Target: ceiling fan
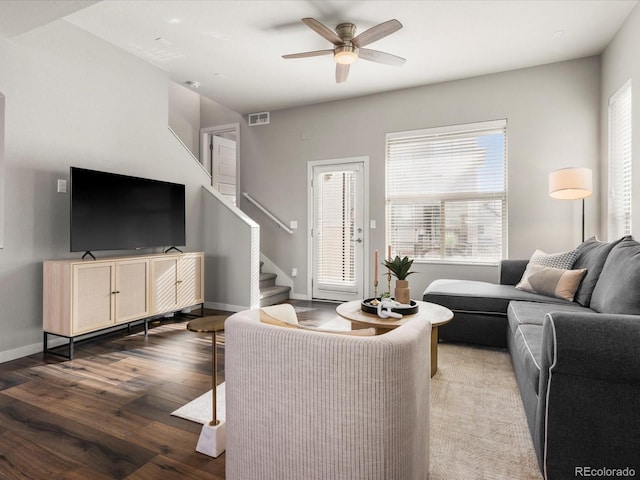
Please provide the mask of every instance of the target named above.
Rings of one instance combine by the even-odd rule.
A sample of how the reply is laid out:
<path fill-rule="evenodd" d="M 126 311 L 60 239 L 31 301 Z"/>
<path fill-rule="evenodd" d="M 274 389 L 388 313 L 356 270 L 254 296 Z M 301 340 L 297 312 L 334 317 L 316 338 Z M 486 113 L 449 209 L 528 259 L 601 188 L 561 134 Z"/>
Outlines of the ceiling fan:
<path fill-rule="evenodd" d="M 380 51 L 362 48 L 367 45 L 381 39 L 402 28 L 402 24 L 398 20 L 394 19 L 379 24 L 354 37 L 357 27 L 352 23 L 342 23 L 337 26 L 335 32 L 320 22 L 312 18 L 302 18 L 304 23 L 336 47 L 329 49 L 284 55 L 284 59 L 302 58 L 333 54 L 336 62 L 336 83 L 346 82 L 348 76 L 350 65 L 359 58 L 366 60 L 389 65 L 400 66 L 406 62 L 404 58 Z"/>

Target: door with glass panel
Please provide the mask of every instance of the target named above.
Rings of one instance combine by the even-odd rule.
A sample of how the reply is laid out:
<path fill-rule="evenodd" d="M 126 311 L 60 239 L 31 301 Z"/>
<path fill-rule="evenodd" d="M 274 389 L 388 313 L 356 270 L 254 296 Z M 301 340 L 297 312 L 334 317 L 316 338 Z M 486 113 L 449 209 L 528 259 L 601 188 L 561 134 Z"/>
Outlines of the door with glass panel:
<path fill-rule="evenodd" d="M 312 281 L 312 298 L 317 299 L 348 301 L 363 298 L 363 280 L 364 276 L 363 259 L 366 242 L 364 227 L 364 161 L 342 163 L 320 164 L 312 166 L 312 214 L 313 218 L 311 235 Z"/>

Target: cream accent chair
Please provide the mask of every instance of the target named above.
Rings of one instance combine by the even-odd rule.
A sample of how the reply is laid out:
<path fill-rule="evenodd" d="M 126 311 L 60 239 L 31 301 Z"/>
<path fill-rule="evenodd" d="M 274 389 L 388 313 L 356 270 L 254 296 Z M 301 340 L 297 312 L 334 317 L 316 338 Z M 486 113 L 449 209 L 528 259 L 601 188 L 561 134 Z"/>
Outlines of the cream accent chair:
<path fill-rule="evenodd" d="M 381 336 L 349 336 L 266 324 L 260 321 L 260 309 L 236 313 L 225 321 L 226 435 L 226 479 L 231 480 L 423 480 L 428 478 L 429 468 L 430 362 L 430 323 L 413 320 Z"/>

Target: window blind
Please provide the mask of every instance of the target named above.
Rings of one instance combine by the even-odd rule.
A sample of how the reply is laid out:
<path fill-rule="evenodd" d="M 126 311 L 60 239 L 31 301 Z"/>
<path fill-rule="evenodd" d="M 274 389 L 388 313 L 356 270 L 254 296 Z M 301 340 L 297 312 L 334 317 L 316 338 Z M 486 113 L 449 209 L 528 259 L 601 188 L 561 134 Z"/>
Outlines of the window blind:
<path fill-rule="evenodd" d="M 506 119 L 475 124 L 387 134 L 386 143 L 386 213 L 387 243 L 392 247 L 392 255 L 408 256 L 418 261 L 465 263 L 496 263 L 505 255 L 506 217 Z"/>
<path fill-rule="evenodd" d="M 609 163 L 608 226 L 608 239 L 613 240 L 631 234 L 632 168 L 632 97 L 631 80 L 629 80 L 609 99 Z"/>

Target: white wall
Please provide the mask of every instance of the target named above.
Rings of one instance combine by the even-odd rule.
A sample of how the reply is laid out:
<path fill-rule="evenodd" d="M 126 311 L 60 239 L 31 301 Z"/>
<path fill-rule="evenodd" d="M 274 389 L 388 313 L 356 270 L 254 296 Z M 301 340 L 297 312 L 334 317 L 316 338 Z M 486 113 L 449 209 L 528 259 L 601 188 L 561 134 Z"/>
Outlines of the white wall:
<path fill-rule="evenodd" d="M 42 260 L 79 256 L 69 252 L 69 195 L 56 193 L 56 178 L 67 179 L 71 165 L 187 184 L 187 251 L 203 250 L 201 187 L 208 177 L 168 130 L 168 81 L 165 73 L 63 21 L 59 21 L 8 41 L 0 39 L 0 90 L 6 97 L 6 143 L 5 244 L 0 253 L 0 361 L 42 350 Z M 115 252 L 98 252 L 104 257 Z"/>
<path fill-rule="evenodd" d="M 378 227 L 370 232 L 370 250 L 385 251 L 384 184 L 384 157 L 385 133 L 391 132 L 506 118 L 508 122 L 508 147 L 509 257 L 527 259 L 536 248 L 551 252 L 572 248 L 580 242 L 580 202 L 552 200 L 548 195 L 548 173 L 554 169 L 574 165 L 592 168 L 598 178 L 599 146 L 600 60 L 598 56 L 583 59 L 329 103 L 272 112 L 270 125 L 245 128 L 241 138 L 241 179 L 243 190 L 257 198 L 282 221 L 298 220 L 299 228 L 294 235 L 287 235 L 244 200 L 240 206 L 261 224 L 262 252 L 285 271 L 298 268 L 293 294 L 307 295 L 307 193 L 306 174 L 308 161 L 359 156 L 370 157 L 370 212 Z M 450 266 L 429 264 L 416 266 L 421 273 L 410 278 L 414 299 L 435 278 L 456 277 L 497 280 L 497 267 Z M 599 232 L 597 204 L 600 193 L 597 189 L 587 204 L 587 235 Z"/>
<path fill-rule="evenodd" d="M 206 128 L 230 124 L 239 123 L 241 126 L 241 130 L 246 124 L 244 118 L 238 113 L 212 100 L 205 97 L 200 97 L 200 122 L 201 128 Z"/>
<path fill-rule="evenodd" d="M 174 82 L 169 82 L 168 100 L 169 104 L 168 117 L 169 125 L 186 146 L 198 160 L 200 157 L 200 143 L 199 139 L 200 133 L 200 94 Z"/>
<path fill-rule="evenodd" d="M 603 222 L 602 238 L 606 240 L 607 226 L 607 210 L 608 160 L 608 100 L 627 80 L 632 79 L 632 154 L 633 158 L 632 175 L 635 180 L 632 184 L 632 229 L 637 232 L 640 225 L 640 161 L 640 58 L 638 51 L 640 44 L 640 6 L 636 5 L 623 25 L 612 40 L 602 56 L 601 122 L 601 177 L 600 188 L 603 193 L 601 200 L 601 207 Z"/>

